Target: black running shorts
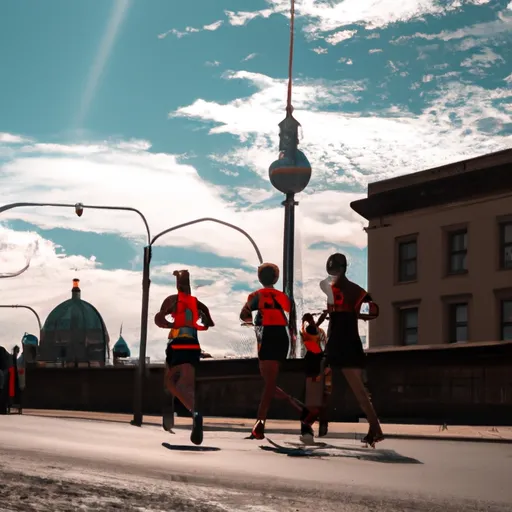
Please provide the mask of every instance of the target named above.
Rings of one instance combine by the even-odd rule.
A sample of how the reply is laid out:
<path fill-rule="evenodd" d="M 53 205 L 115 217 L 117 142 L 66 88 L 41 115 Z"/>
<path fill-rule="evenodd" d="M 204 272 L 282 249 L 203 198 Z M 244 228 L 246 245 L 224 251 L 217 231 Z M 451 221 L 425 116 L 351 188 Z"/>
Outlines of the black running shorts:
<path fill-rule="evenodd" d="M 290 344 L 287 327 L 277 326 L 266 326 L 264 327 L 257 328 L 257 334 L 259 345 L 258 356 L 259 360 L 264 361 L 268 360 L 282 362 L 287 359 L 290 346 Z"/>
<path fill-rule="evenodd" d="M 166 363 L 169 368 L 177 366 L 183 364 L 190 364 L 194 366 L 198 365 L 200 361 L 200 349 L 195 350 L 187 349 L 172 349 L 172 343 L 167 345 L 166 352 Z"/>

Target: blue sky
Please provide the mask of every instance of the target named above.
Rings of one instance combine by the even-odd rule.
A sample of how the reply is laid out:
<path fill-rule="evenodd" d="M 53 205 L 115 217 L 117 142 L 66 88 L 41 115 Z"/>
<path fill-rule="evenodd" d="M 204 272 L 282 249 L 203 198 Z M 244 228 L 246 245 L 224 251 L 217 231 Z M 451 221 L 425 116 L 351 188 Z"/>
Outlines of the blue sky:
<path fill-rule="evenodd" d="M 236 0 L 177 2 L 124 0 L 97 2 L 54 0 L 0 3 L 0 64 L 2 71 L 0 102 L 0 202 L 37 201 L 134 206 L 145 212 L 153 232 L 199 217 L 212 216 L 245 227 L 257 242 L 265 259 L 281 263 L 283 215 L 280 196 L 268 182 L 268 165 L 277 157 L 277 125 L 284 117 L 289 33 L 288 0 L 246 1 L 242 13 Z M 297 296 L 306 309 L 319 309 L 324 302 L 317 284 L 324 274 L 325 258 L 336 249 L 348 252 L 353 279 L 366 286 L 366 240 L 363 221 L 349 209 L 349 202 L 366 194 L 366 183 L 510 147 L 512 134 L 512 5 L 510 1 L 462 0 L 365 0 L 324 1 L 297 1 L 294 89 L 295 114 L 304 129 L 301 146 L 314 166 L 311 184 L 299 198 L 297 245 Z M 66 209 L 28 208 L 11 211 L 0 218 L 0 264 L 6 273 L 22 266 L 36 244 L 30 270 L 18 278 L 0 281 L 1 303 L 30 303 L 44 316 L 68 295 L 72 277 L 82 279 L 83 296 L 102 312 L 114 342 L 122 321 L 125 340 L 136 350 L 139 331 L 141 250 L 145 242 L 142 223 L 133 214 L 86 212 L 80 220 Z M 200 298 L 210 306 L 219 327 L 203 336 L 204 347 L 215 354 L 232 353 L 248 336 L 238 325 L 237 314 L 247 292 L 255 287 L 256 256 L 245 238 L 219 225 L 201 224 L 161 239 L 154 252 L 150 316 L 173 288 L 172 269 L 189 267 Z M 10 345 L 33 327 L 24 311 L 3 316 L 2 344 Z M 150 327 L 150 356 L 161 359 L 166 333 Z"/>

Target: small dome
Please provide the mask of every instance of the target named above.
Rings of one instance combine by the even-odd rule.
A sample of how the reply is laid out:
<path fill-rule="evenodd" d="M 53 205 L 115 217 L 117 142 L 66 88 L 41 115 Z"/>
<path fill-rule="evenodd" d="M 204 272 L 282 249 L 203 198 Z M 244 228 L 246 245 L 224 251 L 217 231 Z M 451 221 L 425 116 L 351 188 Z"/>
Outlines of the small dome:
<path fill-rule="evenodd" d="M 128 345 L 122 336 L 120 336 L 118 340 L 115 344 L 112 351 L 114 357 L 125 358 L 131 357 L 131 352 L 128 346 Z"/>
<path fill-rule="evenodd" d="M 34 335 L 27 333 L 25 333 L 22 339 L 22 345 L 25 345 L 38 346 L 38 338 Z"/>
<path fill-rule="evenodd" d="M 109 342 L 109 336 L 103 320 L 97 309 L 91 304 L 81 299 L 81 293 L 77 279 L 73 280 L 72 298 L 63 302 L 52 310 L 45 322 L 41 334 L 39 354 L 38 360 L 53 362 L 58 361 L 73 362 L 94 362 L 105 363 Z"/>

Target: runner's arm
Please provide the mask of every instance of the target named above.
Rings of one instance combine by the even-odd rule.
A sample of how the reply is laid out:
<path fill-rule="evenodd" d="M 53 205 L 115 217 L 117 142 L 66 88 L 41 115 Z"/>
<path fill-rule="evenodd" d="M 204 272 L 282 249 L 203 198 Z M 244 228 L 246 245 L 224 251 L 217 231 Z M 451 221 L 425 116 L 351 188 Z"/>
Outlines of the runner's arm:
<path fill-rule="evenodd" d="M 258 310 L 258 295 L 254 293 L 249 295 L 247 301 L 243 307 L 240 313 L 240 320 L 244 323 L 251 324 L 253 323 L 252 312 Z"/>
<path fill-rule="evenodd" d="M 210 327 L 216 326 L 215 325 L 207 306 L 198 300 L 197 305 L 199 312 L 200 317 L 203 324 L 206 328 L 207 329 Z"/>
<path fill-rule="evenodd" d="M 360 298 L 356 304 L 356 310 L 359 318 L 366 320 L 371 320 L 377 318 L 379 315 L 379 309 L 378 304 L 374 302 L 371 296 L 368 292 L 361 288 L 360 291 Z M 361 313 L 361 308 L 363 304 L 369 304 L 369 312 L 364 314 Z"/>
<path fill-rule="evenodd" d="M 323 322 L 324 322 L 328 315 L 328 311 L 326 310 L 324 310 L 318 319 L 316 323 L 317 328 L 319 328 Z"/>
<path fill-rule="evenodd" d="M 155 323 L 158 327 L 165 328 L 173 328 L 174 324 L 168 321 L 165 317 L 170 314 L 172 314 L 176 306 L 177 295 L 171 295 L 164 300 L 161 306 L 160 311 L 156 314 L 154 319 Z"/>

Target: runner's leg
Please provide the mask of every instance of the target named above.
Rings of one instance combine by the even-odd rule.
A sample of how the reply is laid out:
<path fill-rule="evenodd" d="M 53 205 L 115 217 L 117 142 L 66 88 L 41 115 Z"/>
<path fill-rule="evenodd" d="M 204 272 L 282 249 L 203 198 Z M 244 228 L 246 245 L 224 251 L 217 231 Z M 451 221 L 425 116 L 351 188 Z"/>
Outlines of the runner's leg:
<path fill-rule="evenodd" d="M 192 413 L 194 412 L 195 402 L 195 368 L 190 364 L 185 363 L 166 369 L 166 386 L 170 393 L 177 397 L 186 408 Z"/>
<path fill-rule="evenodd" d="M 276 393 L 277 381 L 279 373 L 279 367 L 280 365 L 278 361 L 264 360 L 259 362 L 260 373 L 264 381 L 264 387 L 260 402 L 257 415 L 257 419 L 265 422 L 271 402 Z"/>
<path fill-rule="evenodd" d="M 360 406 L 367 418 L 369 423 L 371 432 L 375 438 L 382 438 L 383 434 L 377 414 L 370 399 L 368 391 L 365 386 L 363 380 L 361 368 L 343 368 L 342 371 Z"/>

